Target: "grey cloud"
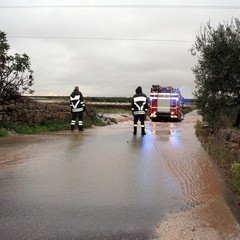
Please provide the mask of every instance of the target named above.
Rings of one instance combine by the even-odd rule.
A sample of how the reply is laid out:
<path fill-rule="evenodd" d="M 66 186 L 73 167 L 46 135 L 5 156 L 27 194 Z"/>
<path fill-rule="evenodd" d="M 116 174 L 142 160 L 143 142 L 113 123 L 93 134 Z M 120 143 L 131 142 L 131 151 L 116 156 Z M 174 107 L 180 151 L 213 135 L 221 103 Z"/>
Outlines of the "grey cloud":
<path fill-rule="evenodd" d="M 194 41 L 201 25 L 210 20 L 214 25 L 225 20 L 229 20 L 233 17 L 239 17 L 238 10 L 160 9 L 65 9 L 44 9 L 0 9 L 0 29 L 10 36 L 30 36 L 43 38 L 7 38 L 11 47 L 11 52 L 26 53 L 30 56 L 34 73 L 36 95 L 56 94 L 67 95 L 71 92 L 74 85 L 78 84 L 85 95 L 90 96 L 132 96 L 136 87 L 141 84 L 145 92 L 149 91 L 152 84 L 173 85 L 171 86 L 182 88 L 188 98 L 194 90 L 194 78 L 191 69 L 196 63 L 196 58 L 192 57 L 189 51 L 192 42 L 178 42 L 177 40 Z M 196 1 L 195 5 L 237 5 L 238 3 L 232 0 L 228 1 Z M 172 41 L 149 41 L 119 40 L 122 39 L 174 40 Z M 32 4 L 32 1 L 20 1 L 25 4 Z M 189 1 L 182 1 L 182 4 L 194 4 Z M 146 4 L 146 1 L 140 1 L 134 4 Z M 64 39 L 60 37 L 71 37 L 74 39 Z M 99 38 L 112 38 L 112 40 L 104 40 Z M 47 0 L 41 4 L 51 4 Z M 179 4 L 177 0 L 171 3 Z M 51 1 L 52 5 L 58 1 Z M 16 5 L 21 5 L 18 0 Z M 170 4 L 167 0 L 165 4 Z M 90 2 L 97 3 L 95 0 Z M 157 3 L 152 0 L 151 3 Z"/>

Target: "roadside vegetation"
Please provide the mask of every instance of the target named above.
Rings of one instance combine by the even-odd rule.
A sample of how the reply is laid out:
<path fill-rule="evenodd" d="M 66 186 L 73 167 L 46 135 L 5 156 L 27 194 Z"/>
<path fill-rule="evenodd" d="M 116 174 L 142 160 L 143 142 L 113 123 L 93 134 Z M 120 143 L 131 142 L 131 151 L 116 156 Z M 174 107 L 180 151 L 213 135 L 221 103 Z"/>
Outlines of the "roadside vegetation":
<path fill-rule="evenodd" d="M 192 69 L 195 76 L 196 89 L 194 96 L 196 102 L 196 106 L 202 116 L 203 121 L 196 122 L 196 134 L 203 146 L 209 153 L 222 169 L 231 188 L 236 195 L 240 198 L 240 162 L 233 161 L 224 144 L 215 137 L 220 128 L 224 128 L 233 129 L 240 132 L 240 60 L 240 20 L 236 18 L 231 21 L 220 24 L 215 28 L 211 27 L 210 23 L 201 29 L 191 50 L 192 55 L 198 57 L 197 65 Z"/>
<path fill-rule="evenodd" d="M 198 120 L 195 126 L 196 134 L 203 147 L 209 154 L 217 164 L 225 177 L 225 179 L 228 185 L 236 196 L 237 198 L 237 203 L 240 204 L 240 163 L 232 160 L 231 155 L 230 155 L 228 150 L 226 148 L 224 143 L 218 139 L 215 138 L 213 131 L 214 130 L 208 126 L 210 125 L 206 125 L 202 121 Z"/>
<path fill-rule="evenodd" d="M 68 122 L 48 121 L 46 121 L 40 124 L 35 124 L 31 125 L 25 124 L 21 124 L 5 122 L 0 122 L 0 137 L 9 136 L 7 135 L 16 134 L 37 134 L 46 132 L 57 131 L 69 130 L 70 128 L 70 118 Z M 84 128 L 89 128 L 93 126 L 105 126 L 106 124 L 101 119 L 97 117 L 97 113 L 94 109 L 90 109 L 89 108 L 88 113 L 84 114 L 84 119 L 83 124 Z"/>
<path fill-rule="evenodd" d="M 238 128 L 240 124 L 240 60 L 239 62 L 240 54 L 240 22 L 237 18 L 228 23 L 220 24 L 215 28 L 211 27 L 209 22 L 200 32 L 191 50 L 192 55 L 198 57 L 197 65 L 192 69 L 195 76 L 196 90 L 194 95 L 197 106 L 204 120 L 215 127 L 226 126 L 226 123 Z"/>
<path fill-rule="evenodd" d="M 20 54 L 16 53 L 13 55 L 9 55 L 8 51 L 10 50 L 10 46 L 7 41 L 6 34 L 0 30 L 0 99 L 4 100 L 19 97 L 23 93 L 27 93 L 31 94 L 35 91 L 31 89 L 34 83 L 33 72 L 31 66 L 30 57 L 26 53 Z"/>
<path fill-rule="evenodd" d="M 235 163 L 237 162 L 233 163 L 231 166 L 232 178 L 232 186 L 235 192 L 236 191 L 238 194 L 239 197 L 240 195 L 240 190 L 239 186 L 240 178 L 240 163 Z"/>
<path fill-rule="evenodd" d="M 10 134 L 36 134 L 51 131 L 57 131 L 69 129 L 69 124 L 51 121 L 47 122 L 45 122 L 41 124 L 37 124 L 31 125 L 26 124 L 8 123 L 1 123 L 0 134 L 2 136 L 6 136 Z"/>

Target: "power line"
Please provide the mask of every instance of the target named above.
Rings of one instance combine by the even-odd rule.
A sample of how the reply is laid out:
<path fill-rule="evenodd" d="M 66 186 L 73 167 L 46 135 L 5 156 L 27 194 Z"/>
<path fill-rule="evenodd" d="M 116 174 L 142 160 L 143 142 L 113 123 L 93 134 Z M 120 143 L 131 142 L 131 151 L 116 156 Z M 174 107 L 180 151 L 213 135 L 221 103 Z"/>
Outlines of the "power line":
<path fill-rule="evenodd" d="M 240 9 L 240 6 L 215 6 L 211 6 L 203 5 L 205 6 L 197 5 L 146 5 L 104 5 L 86 4 L 82 4 L 80 5 L 1 5 L 0 8 L 142 8 L 142 9 L 146 8 L 150 8 L 175 9 L 180 9 L 178 8 L 185 9 Z"/>
<path fill-rule="evenodd" d="M 14 38 L 31 39 L 53 39 L 78 40 L 98 40 L 117 41 L 133 41 L 152 42 L 164 42 L 187 43 L 191 43 L 194 41 L 186 40 L 168 39 L 152 39 L 134 38 L 119 38 L 101 37 L 71 37 L 53 36 L 52 37 L 46 36 L 17 36 L 11 35 L 6 37 L 10 38 Z"/>

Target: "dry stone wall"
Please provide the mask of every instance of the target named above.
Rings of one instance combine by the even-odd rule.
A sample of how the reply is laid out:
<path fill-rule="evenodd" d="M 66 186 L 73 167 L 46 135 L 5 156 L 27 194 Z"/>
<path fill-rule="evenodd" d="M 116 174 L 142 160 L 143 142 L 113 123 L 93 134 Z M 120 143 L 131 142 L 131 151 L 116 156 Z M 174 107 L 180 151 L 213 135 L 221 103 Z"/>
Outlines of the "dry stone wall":
<path fill-rule="evenodd" d="M 50 120 L 54 120 L 63 122 L 65 121 L 69 121 L 70 117 L 70 107 L 66 105 L 55 104 L 45 103 L 41 103 L 27 97 L 22 97 L 20 98 L 6 101 L 0 100 L 0 121 L 4 121 L 17 123 L 32 124 L 40 124 Z"/>

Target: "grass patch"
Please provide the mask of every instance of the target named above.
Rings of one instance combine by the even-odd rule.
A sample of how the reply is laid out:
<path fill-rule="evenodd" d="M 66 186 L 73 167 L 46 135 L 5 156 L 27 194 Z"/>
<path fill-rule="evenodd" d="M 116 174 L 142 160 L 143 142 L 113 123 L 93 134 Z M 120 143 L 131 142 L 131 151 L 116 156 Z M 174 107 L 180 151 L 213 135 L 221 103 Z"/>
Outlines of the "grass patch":
<path fill-rule="evenodd" d="M 234 191 L 240 196 L 240 163 L 235 162 L 235 164 L 234 162 L 231 166 L 232 180 L 232 186 Z"/>
<path fill-rule="evenodd" d="M 28 125 L 26 124 L 18 124 L 14 123 L 10 124 L 4 124 L 4 127 L 0 128 L 0 135 L 1 137 L 8 136 L 10 131 L 19 134 L 37 134 L 47 132 L 59 131 L 70 130 L 70 121 L 67 123 L 58 122 L 54 121 L 48 121 L 50 122 L 45 122 L 41 124 Z M 89 128 L 93 125 L 98 126 L 105 126 L 105 125 L 100 119 L 96 119 L 92 121 L 88 119 L 86 119 L 83 123 L 84 128 Z"/>
<path fill-rule="evenodd" d="M 195 133 L 201 143 L 203 144 L 207 142 L 207 138 L 211 135 L 212 128 L 211 130 L 208 126 L 204 126 L 204 124 L 199 120 L 198 119 L 195 125 Z"/>
<path fill-rule="evenodd" d="M 70 124 L 53 121 L 50 121 L 39 124 L 30 124 L 32 125 L 24 124 L 10 123 L 6 123 L 2 124 L 5 130 L 8 132 L 10 131 L 19 134 L 36 134 L 51 131 L 57 131 L 66 130 L 70 128 Z"/>
<path fill-rule="evenodd" d="M 3 128 L 0 128 L 0 137 L 4 137 L 8 135 L 8 133 L 7 129 Z"/>

